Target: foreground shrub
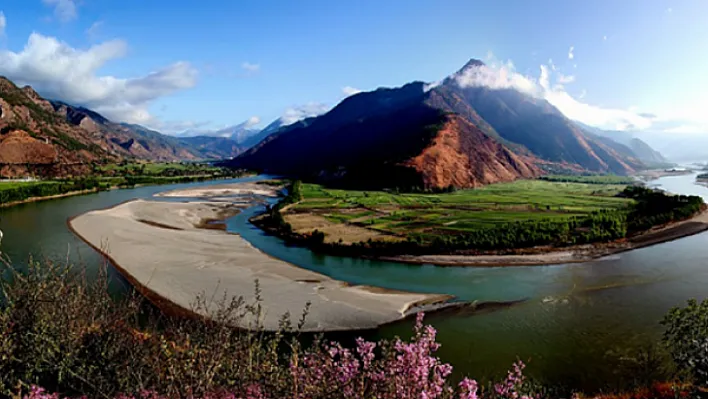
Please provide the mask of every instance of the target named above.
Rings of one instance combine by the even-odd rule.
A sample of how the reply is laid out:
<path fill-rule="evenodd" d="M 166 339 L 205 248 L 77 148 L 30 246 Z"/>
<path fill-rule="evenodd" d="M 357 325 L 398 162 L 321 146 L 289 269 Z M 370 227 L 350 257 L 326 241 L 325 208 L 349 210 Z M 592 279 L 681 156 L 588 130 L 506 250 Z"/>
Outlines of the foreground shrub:
<path fill-rule="evenodd" d="M 2 284 L 3 307 L 0 313 L 0 389 L 3 395 L 36 399 L 67 397 L 140 398 L 149 399 L 183 397 L 196 398 L 341 398 L 345 399 L 394 398 L 519 398 L 531 391 L 522 374 L 523 364 L 517 363 L 507 379 L 482 394 L 474 380 L 465 379 L 457 385 L 449 379 L 453 368 L 434 355 L 439 345 L 434 327 L 423 325 L 423 315 L 419 314 L 414 327 L 414 336 L 408 341 L 398 339 L 370 342 L 359 338 L 352 349 L 320 338 L 304 346 L 298 332 L 307 313 L 293 326 L 288 315 L 283 317 L 280 331 L 273 333 L 264 331 L 259 321 L 261 313 L 258 284 L 255 303 L 247 303 L 241 299 L 222 298 L 218 307 L 207 306 L 217 300 L 204 297 L 195 299 L 194 312 L 209 312 L 209 320 L 166 317 L 133 294 L 118 300 L 110 296 L 105 270 L 91 278 L 68 266 L 32 263 L 23 274 L 8 267 Z M 228 327 L 237 321 L 251 323 L 248 331 Z"/>
<path fill-rule="evenodd" d="M 666 326 L 664 340 L 676 365 L 693 379 L 694 383 L 704 387 L 708 386 L 708 299 L 699 303 L 694 299 L 690 299 L 684 308 L 674 307 L 664 318 L 662 324 Z"/>

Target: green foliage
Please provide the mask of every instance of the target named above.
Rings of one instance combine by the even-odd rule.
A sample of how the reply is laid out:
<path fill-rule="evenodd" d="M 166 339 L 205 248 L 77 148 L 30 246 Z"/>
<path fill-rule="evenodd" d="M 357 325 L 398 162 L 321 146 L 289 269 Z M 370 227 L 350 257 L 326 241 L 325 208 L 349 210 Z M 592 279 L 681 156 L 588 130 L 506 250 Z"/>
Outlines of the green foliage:
<path fill-rule="evenodd" d="M 62 180 L 35 182 L 11 183 L 0 183 L 0 204 L 25 200 L 34 197 L 46 197 L 56 195 L 65 194 L 71 192 L 87 190 L 96 190 L 105 188 L 97 178 L 83 178 L 75 180 Z"/>
<path fill-rule="evenodd" d="M 625 238 L 656 225 L 689 218 L 704 207 L 701 197 L 674 196 L 641 187 L 596 182 L 592 183 L 533 181 L 521 181 L 512 183 L 493 185 L 474 190 L 461 190 L 450 193 L 434 194 L 398 194 L 394 192 L 339 190 L 312 184 L 298 185 L 296 199 L 290 199 L 277 206 L 278 214 L 272 214 L 270 225 L 290 240 L 320 250 L 341 255 L 383 255 L 469 252 L 501 251 L 545 245 L 562 246 L 612 241 Z M 402 237 L 397 240 L 359 242 L 352 245 L 314 240 L 310 234 L 295 234 L 279 212 L 283 205 L 292 204 L 298 212 L 307 211 L 321 213 L 329 222 L 350 224 Z"/>
<path fill-rule="evenodd" d="M 601 184 L 605 185 L 608 184 L 627 185 L 634 184 L 636 180 L 630 177 L 611 175 L 548 175 L 538 178 L 541 180 L 556 182 L 569 182 L 589 184 Z"/>
<path fill-rule="evenodd" d="M 661 322 L 666 328 L 663 339 L 667 346 L 674 361 L 678 367 L 692 377 L 695 383 L 701 386 L 708 386 L 708 299 L 699 303 L 694 299 L 690 299 L 685 307 L 676 307 L 670 310 Z"/>

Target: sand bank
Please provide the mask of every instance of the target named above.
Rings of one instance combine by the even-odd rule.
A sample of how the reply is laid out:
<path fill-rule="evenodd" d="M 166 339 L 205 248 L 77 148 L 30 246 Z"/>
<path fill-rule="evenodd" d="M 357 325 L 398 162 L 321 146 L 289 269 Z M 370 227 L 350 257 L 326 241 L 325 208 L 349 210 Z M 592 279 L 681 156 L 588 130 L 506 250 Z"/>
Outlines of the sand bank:
<path fill-rule="evenodd" d="M 234 183 L 214 185 L 175 190 L 159 193 L 154 196 L 159 197 L 181 197 L 204 198 L 212 198 L 227 197 L 237 195 L 244 195 L 277 196 L 282 187 L 268 185 L 253 182 L 249 183 Z"/>
<path fill-rule="evenodd" d="M 521 266 L 544 265 L 585 262 L 604 257 L 669 241 L 703 232 L 708 230 L 708 210 L 703 212 L 687 220 L 653 228 L 636 236 L 616 242 L 574 246 L 562 248 L 540 247 L 519 250 L 519 254 L 487 255 L 406 255 L 380 258 L 384 260 L 418 264 L 433 264 L 447 266 Z"/>
<path fill-rule="evenodd" d="M 72 219 L 69 224 L 73 231 L 92 246 L 99 249 L 149 298 L 162 308 L 169 307 L 184 310 L 191 309 L 198 294 L 216 298 L 241 296 L 250 303 L 254 298 L 254 280 L 259 281 L 264 312 L 262 325 L 269 330 L 277 329 L 279 320 L 287 311 L 297 320 L 309 301 L 310 309 L 304 328 L 308 331 L 327 331 L 369 329 L 404 318 L 418 311 L 441 307 L 453 297 L 445 295 L 408 293 L 363 286 L 353 286 L 273 258 L 256 249 L 239 236 L 221 231 L 197 228 L 204 220 L 221 218 L 239 210 L 230 204 L 205 202 L 177 203 L 136 200 L 108 209 L 89 212 Z M 207 191 L 223 197 L 225 190 L 247 194 L 256 188 L 212 186 L 208 188 L 183 190 L 179 193 L 173 192 L 170 196 L 206 196 Z M 252 320 L 243 319 L 238 327 L 247 327 Z M 258 191 L 266 190 L 270 187 L 258 185 Z M 211 303 L 212 310 L 217 307 L 217 303 Z"/>

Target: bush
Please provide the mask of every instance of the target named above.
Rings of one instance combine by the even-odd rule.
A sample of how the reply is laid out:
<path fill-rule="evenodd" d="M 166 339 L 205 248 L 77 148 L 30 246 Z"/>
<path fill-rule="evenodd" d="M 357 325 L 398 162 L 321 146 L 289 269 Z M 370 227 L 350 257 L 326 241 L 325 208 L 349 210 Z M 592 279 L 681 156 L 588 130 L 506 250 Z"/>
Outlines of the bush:
<path fill-rule="evenodd" d="M 283 316 L 280 332 L 266 333 L 259 323 L 261 313 L 258 284 L 255 303 L 245 303 L 242 298 L 223 299 L 217 311 L 210 311 L 208 319 L 166 317 L 147 304 L 136 294 L 114 300 L 109 293 L 105 267 L 95 279 L 69 266 L 31 263 L 25 273 L 8 267 L 2 285 L 4 300 L 0 316 L 0 393 L 6 396 L 27 394 L 30 399 L 58 399 L 59 395 L 74 396 L 151 399 L 180 397 L 199 398 L 347 398 L 478 398 L 477 382 L 468 379 L 454 385 L 449 378 L 453 368 L 434 355 L 439 347 L 434 327 L 423 325 L 423 314 L 418 315 L 411 341 L 397 339 L 373 342 L 357 339 L 353 349 L 318 338 L 309 346 L 302 345 L 298 331 L 303 324 L 306 311 L 297 326 L 292 327 L 288 315 Z M 520 397 L 532 388 L 521 372 L 524 366 L 519 361 L 506 380 L 485 391 L 488 398 Z M 229 327 L 236 321 L 247 317 L 251 327 L 246 331 Z M 208 301 L 197 297 L 193 311 L 205 311 Z"/>
<path fill-rule="evenodd" d="M 708 386 L 708 299 L 699 303 L 694 299 L 690 299 L 684 308 L 674 307 L 664 318 L 662 323 L 666 328 L 663 339 L 667 346 L 674 361 L 679 368 L 690 376 L 697 385 Z"/>

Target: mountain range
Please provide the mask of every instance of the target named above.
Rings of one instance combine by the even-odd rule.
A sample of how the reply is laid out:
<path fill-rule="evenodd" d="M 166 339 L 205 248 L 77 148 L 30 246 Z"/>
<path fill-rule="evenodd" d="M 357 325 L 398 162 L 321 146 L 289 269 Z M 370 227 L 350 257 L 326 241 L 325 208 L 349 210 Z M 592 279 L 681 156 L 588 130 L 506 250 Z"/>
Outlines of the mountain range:
<path fill-rule="evenodd" d="M 232 158 L 246 148 L 230 138 L 205 136 L 181 137 L 168 136 L 139 125 L 114 122 L 91 110 L 57 101 L 51 101 L 43 98 L 29 86 L 20 88 L 7 79 L 0 77 L 0 177 L 12 177 L 33 174 L 50 177 L 81 174 L 89 171 L 92 163 L 112 162 L 124 159 L 136 159 L 156 161 L 170 161 L 220 159 Z"/>
<path fill-rule="evenodd" d="M 492 89 L 481 84 L 467 84 L 463 76 L 473 76 L 485 67 L 484 63 L 473 59 L 457 72 L 436 85 L 414 82 L 398 88 L 382 88 L 348 97 L 327 113 L 299 124 L 282 128 L 257 145 L 230 161 L 226 165 L 342 184 L 378 187 L 417 187 L 421 188 L 470 187 L 537 176 L 548 171 L 611 173 L 625 175 L 666 160 L 639 139 L 625 140 L 614 133 L 588 129 L 569 119 L 547 101 L 511 88 Z"/>
<path fill-rule="evenodd" d="M 35 173 L 51 176 L 83 173 L 91 163 L 133 159 L 162 161 L 217 159 L 232 159 L 222 164 L 226 166 L 259 170 L 264 172 L 359 186 L 418 188 L 472 187 L 522 178 L 531 178 L 547 172 L 590 172 L 628 174 L 640 169 L 667 163 L 664 157 L 631 133 L 602 130 L 570 120 L 548 102 L 512 88 L 491 88 L 481 84 L 469 84 L 469 77 L 485 68 L 483 62 L 472 59 L 461 69 L 435 85 L 415 81 L 398 88 L 381 88 L 347 97 L 327 113 L 288 124 L 281 117 L 261 130 L 253 128 L 253 121 L 214 131 L 186 131 L 177 136 L 169 136 L 139 125 L 113 122 L 92 110 L 42 98 L 29 86 L 19 88 L 7 79 L 0 78 L 0 176 L 14 176 Z"/>

